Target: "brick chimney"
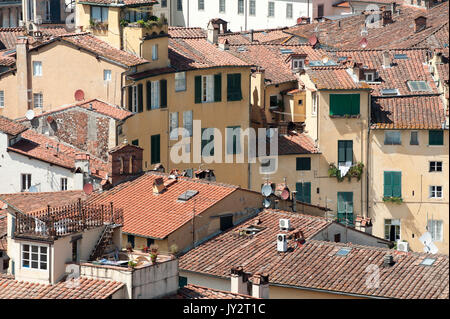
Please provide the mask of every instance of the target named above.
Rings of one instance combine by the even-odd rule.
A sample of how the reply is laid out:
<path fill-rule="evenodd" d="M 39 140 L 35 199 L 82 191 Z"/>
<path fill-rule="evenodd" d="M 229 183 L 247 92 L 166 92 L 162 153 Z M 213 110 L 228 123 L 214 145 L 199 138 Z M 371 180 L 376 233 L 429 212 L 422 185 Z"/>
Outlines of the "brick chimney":
<path fill-rule="evenodd" d="M 427 27 L 427 18 L 424 16 L 418 16 L 418 17 L 414 19 L 414 25 L 415 29 L 414 30 L 416 33 L 419 32 L 423 30 Z"/>
<path fill-rule="evenodd" d="M 258 298 L 268 299 L 269 297 L 269 278 L 268 274 L 258 273 L 256 273 L 252 278 L 252 296 Z"/>
<path fill-rule="evenodd" d="M 392 17 L 392 11 L 390 10 L 386 10 L 382 11 L 382 25 L 384 26 L 393 22 Z"/>
<path fill-rule="evenodd" d="M 231 270 L 231 292 L 234 293 L 244 294 L 248 294 L 248 274 L 244 272 L 242 266 L 237 266 L 239 267 L 233 267 Z"/>
<path fill-rule="evenodd" d="M 17 106 L 25 112 L 31 108 L 30 99 L 30 94 L 28 90 L 30 86 L 30 78 L 29 70 L 30 68 L 28 60 L 28 40 L 27 36 L 21 36 L 17 38 L 16 45 L 16 57 L 17 79 L 17 85 L 18 93 L 17 91 L 18 102 Z"/>
<path fill-rule="evenodd" d="M 114 148 L 109 151 L 108 166 L 108 174 L 110 181 L 113 186 L 122 181 L 130 179 L 132 177 L 137 175 L 142 172 L 143 149 L 137 146 L 125 143 Z"/>
<path fill-rule="evenodd" d="M 153 193 L 156 194 L 160 194 L 164 192 L 166 188 L 164 184 L 164 181 L 162 177 L 159 177 L 158 179 L 157 177 L 153 183 Z"/>

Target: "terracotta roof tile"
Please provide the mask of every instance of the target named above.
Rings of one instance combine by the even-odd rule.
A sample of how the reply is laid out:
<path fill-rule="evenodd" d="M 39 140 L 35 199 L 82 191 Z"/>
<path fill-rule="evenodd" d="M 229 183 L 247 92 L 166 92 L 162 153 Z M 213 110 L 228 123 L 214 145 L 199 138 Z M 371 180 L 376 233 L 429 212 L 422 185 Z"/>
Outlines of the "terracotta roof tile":
<path fill-rule="evenodd" d="M 89 198 L 89 202 L 100 204 L 113 202 L 114 206 L 123 209 L 124 221 L 123 232 L 133 234 L 140 236 L 156 238 L 164 238 L 181 227 L 192 219 L 192 212 L 194 201 L 195 205 L 196 216 L 200 214 L 238 189 L 237 186 L 223 184 L 203 181 L 183 177 L 179 177 L 177 181 L 170 179 L 168 174 L 153 172 L 148 172 L 143 175 L 133 180 L 119 184 L 112 189 L 101 193 L 94 194 Z M 165 185 L 170 184 L 163 193 L 157 194 L 153 194 L 153 183 L 158 178 L 163 178 Z M 199 191 L 194 198 L 185 202 L 178 201 L 179 196 L 189 190 Z M 207 198 L 208 200 L 203 200 L 195 201 L 195 198 Z"/>
<path fill-rule="evenodd" d="M 27 127 L 13 120 L 7 118 L 0 115 L 0 132 L 3 132 L 7 134 L 15 136 L 27 130 Z"/>
<path fill-rule="evenodd" d="M 118 291 L 123 288 L 125 284 L 120 282 L 91 279 L 81 277 L 79 280 L 79 286 L 71 287 L 66 287 L 66 282 L 62 281 L 52 285 L 41 284 L 14 280 L 11 276 L 0 274 L 0 298 L 3 299 L 105 299 L 111 296 Z"/>
<path fill-rule="evenodd" d="M 18 27 L 16 28 L 0 28 L 0 50 L 5 49 L 9 50 L 14 49 L 15 49 L 17 36 L 18 37 L 25 34 L 25 32 L 23 28 Z"/>
<path fill-rule="evenodd" d="M 307 74 L 311 80 L 315 85 L 317 89 L 322 90 L 337 90 L 344 89 L 342 90 L 353 89 L 368 89 L 369 87 L 366 83 L 356 82 L 345 67 L 335 66 L 325 66 L 323 67 L 312 67 L 305 70 Z"/>
<path fill-rule="evenodd" d="M 104 4 L 108 4 L 123 5 L 128 6 L 126 5 L 145 4 L 156 4 L 159 2 L 155 0 L 107 0 L 81 0 L 78 2 L 83 3 L 87 3 Z"/>
<path fill-rule="evenodd" d="M 319 153 L 319 149 L 315 147 L 313 139 L 304 133 L 295 133 L 291 132 L 285 135 L 279 135 L 278 142 L 278 155 L 303 154 L 310 154 Z"/>
<path fill-rule="evenodd" d="M 372 122 L 371 126 L 375 129 L 442 129 L 442 125 L 445 121 L 444 109 L 441 97 L 438 94 L 433 96 L 394 97 L 373 99 L 372 102 L 371 118 Z"/>
<path fill-rule="evenodd" d="M 189 284 L 179 289 L 177 294 L 172 296 L 167 297 L 170 299 L 259 299 L 254 297 L 247 295 L 240 294 L 222 290 L 214 289 L 192 284 Z"/>
<path fill-rule="evenodd" d="M 168 29 L 169 36 L 172 38 L 206 38 L 207 36 L 207 32 L 206 30 L 199 27 L 190 27 L 192 28 L 184 27 L 176 27 L 170 26 Z"/>
<path fill-rule="evenodd" d="M 423 298 L 427 299 L 442 298 L 448 299 L 449 273 L 449 257 L 445 255 L 432 255 L 420 253 L 405 253 L 388 249 L 341 243 L 326 242 L 309 239 L 315 234 L 328 225 L 327 220 L 323 218 L 285 212 L 265 210 L 255 218 L 233 228 L 196 247 L 180 257 L 180 269 L 229 279 L 231 267 L 242 266 L 244 271 L 252 273 L 263 272 L 269 274 L 269 284 L 295 287 L 326 290 L 331 292 L 353 294 L 370 297 L 395 298 Z M 293 228 L 302 230 L 306 239 L 306 243 L 298 246 L 293 240 L 288 241 L 288 252 L 278 253 L 276 249 L 276 236 L 280 231 L 278 222 L 280 218 L 289 218 Z M 366 284 L 368 276 L 366 267 L 371 264 L 378 266 L 380 279 L 378 288 L 371 288 Z M 260 219 L 258 226 L 264 228 L 253 236 L 239 235 L 239 230 L 254 223 L 256 219 Z M 394 255 L 394 264 L 387 267 L 383 264 L 386 254 Z M 347 256 L 336 256 L 337 251 L 345 247 L 352 248 Z M 435 258 L 436 260 L 432 266 L 420 265 L 424 258 Z"/>

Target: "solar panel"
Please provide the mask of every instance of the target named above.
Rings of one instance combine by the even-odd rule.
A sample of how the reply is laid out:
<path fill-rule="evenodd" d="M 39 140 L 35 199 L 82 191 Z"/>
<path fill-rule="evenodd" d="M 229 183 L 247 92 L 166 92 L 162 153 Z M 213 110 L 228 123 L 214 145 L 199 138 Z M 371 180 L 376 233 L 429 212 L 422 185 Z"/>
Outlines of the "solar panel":
<path fill-rule="evenodd" d="M 351 250 L 351 248 L 347 247 L 346 247 L 339 249 L 339 250 L 336 254 L 336 256 L 347 256 L 348 254 Z"/>
<path fill-rule="evenodd" d="M 407 83 L 410 90 L 411 91 L 413 92 L 418 91 L 431 91 L 431 89 L 426 81 L 408 81 Z"/>
<path fill-rule="evenodd" d="M 244 47 L 240 47 L 236 50 L 240 52 L 245 52 L 246 50 L 246 48 Z"/>
<path fill-rule="evenodd" d="M 183 201 L 187 201 L 193 197 L 197 194 L 198 194 L 198 191 L 194 190 L 188 190 L 182 194 L 178 197 L 178 200 Z"/>
<path fill-rule="evenodd" d="M 295 53 L 290 49 L 282 49 L 280 50 L 282 54 L 290 54 Z"/>
<path fill-rule="evenodd" d="M 429 258 L 425 258 L 422 262 L 421 265 L 430 266 L 434 263 L 436 259 Z"/>

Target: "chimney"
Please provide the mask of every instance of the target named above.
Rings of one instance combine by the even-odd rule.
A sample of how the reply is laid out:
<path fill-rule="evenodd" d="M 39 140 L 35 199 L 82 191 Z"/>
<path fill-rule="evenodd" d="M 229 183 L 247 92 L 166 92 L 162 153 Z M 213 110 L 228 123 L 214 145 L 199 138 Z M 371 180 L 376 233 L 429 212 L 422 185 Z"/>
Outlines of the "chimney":
<path fill-rule="evenodd" d="M 17 94 L 18 100 L 18 106 L 26 106 L 27 110 L 31 108 L 30 101 L 30 94 L 28 90 L 30 85 L 29 84 L 29 76 L 28 72 L 29 68 L 28 63 L 28 38 L 25 36 L 18 36 L 16 43 L 16 57 L 17 79 L 17 86 L 18 90 Z"/>
<path fill-rule="evenodd" d="M 220 26 L 213 20 L 210 20 L 208 24 L 207 31 L 207 41 L 213 44 L 217 44 L 218 42 L 218 35 L 220 30 Z"/>
<path fill-rule="evenodd" d="M 391 66 L 391 59 L 389 51 L 384 51 L 383 54 L 383 68 L 390 68 Z"/>
<path fill-rule="evenodd" d="M 142 171 L 142 167 L 143 149 L 138 146 L 128 144 L 125 140 L 124 143 L 114 148 L 109 151 L 108 164 L 108 175 L 110 179 L 110 182 L 113 186 L 122 181 L 131 178 L 129 177 L 140 173 Z"/>
<path fill-rule="evenodd" d="M 256 298 L 268 299 L 269 297 L 269 278 L 268 274 L 256 273 L 258 274 L 253 275 L 252 280 L 252 296 Z"/>
<path fill-rule="evenodd" d="M 249 39 L 251 43 L 254 41 L 254 31 L 252 28 L 249 33 Z"/>
<path fill-rule="evenodd" d="M 166 187 L 165 187 L 163 178 L 159 177 L 158 179 L 157 177 L 153 183 L 153 193 L 155 194 L 159 194 L 165 191 Z"/>
<path fill-rule="evenodd" d="M 239 267 L 233 267 L 231 270 L 231 292 L 234 293 L 244 294 L 248 294 L 248 274 L 246 274 L 241 266 L 237 266 Z"/>
<path fill-rule="evenodd" d="M 394 263 L 393 256 L 389 254 L 384 256 L 384 260 L 383 265 L 387 267 L 392 266 Z"/>
<path fill-rule="evenodd" d="M 228 50 L 229 48 L 229 42 L 226 38 L 222 38 L 218 40 L 218 45 L 221 50 Z"/>
<path fill-rule="evenodd" d="M 414 19 L 415 25 L 414 24 L 416 33 L 421 31 L 425 29 L 427 26 L 427 18 L 423 16 L 420 16 Z"/>
<path fill-rule="evenodd" d="M 297 211 L 296 194 L 297 192 L 296 191 L 292 191 L 292 211 L 295 212 Z"/>
<path fill-rule="evenodd" d="M 382 25 L 384 26 L 393 22 L 392 17 L 392 11 L 388 10 L 384 10 L 382 13 Z"/>

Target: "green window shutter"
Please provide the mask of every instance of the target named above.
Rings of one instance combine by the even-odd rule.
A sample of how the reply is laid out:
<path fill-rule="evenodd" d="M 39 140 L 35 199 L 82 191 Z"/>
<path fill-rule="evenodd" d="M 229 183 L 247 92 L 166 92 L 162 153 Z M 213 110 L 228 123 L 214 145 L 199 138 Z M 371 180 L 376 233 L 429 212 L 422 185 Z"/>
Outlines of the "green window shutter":
<path fill-rule="evenodd" d="M 341 96 L 337 94 L 330 94 L 330 106 L 329 104 L 330 111 L 330 115 L 341 115 L 340 111 L 341 103 Z"/>
<path fill-rule="evenodd" d="M 152 82 L 148 81 L 146 83 L 146 97 L 147 99 L 146 104 L 147 110 L 151 110 L 151 83 Z"/>
<path fill-rule="evenodd" d="M 151 164 L 161 163 L 160 162 L 160 135 L 155 135 L 151 136 Z"/>
<path fill-rule="evenodd" d="M 195 76 L 195 103 L 201 103 L 202 88 L 201 87 L 202 83 L 202 79 L 201 76 Z"/>
<path fill-rule="evenodd" d="M 241 74 L 236 74 L 235 77 L 235 88 L 236 100 L 238 101 L 242 100 L 241 80 Z"/>
<path fill-rule="evenodd" d="M 339 140 L 338 143 L 338 162 L 345 162 L 346 154 L 346 141 L 343 141 Z"/>
<path fill-rule="evenodd" d="M 301 201 L 303 201 L 303 184 L 301 183 L 296 183 L 296 200 Z"/>
<path fill-rule="evenodd" d="M 360 94 L 330 94 L 330 111 L 329 115 L 338 115 L 340 116 L 345 115 L 358 115 L 360 112 Z"/>
<path fill-rule="evenodd" d="M 307 203 L 311 203 L 311 183 L 309 182 L 305 182 L 303 185 L 303 201 Z"/>
<path fill-rule="evenodd" d="M 133 89 L 132 86 L 129 86 L 128 89 L 128 109 L 131 113 L 132 111 L 132 96 L 133 92 L 132 94 Z"/>
<path fill-rule="evenodd" d="M 392 196 L 395 197 L 401 197 L 401 172 L 393 172 L 391 173 L 392 179 Z"/>
<path fill-rule="evenodd" d="M 443 145 L 443 131 L 434 130 L 430 130 L 429 133 L 429 145 Z"/>
<path fill-rule="evenodd" d="M 221 83 L 222 79 L 222 74 L 220 73 L 214 75 L 214 101 L 216 102 L 220 102 L 221 100 L 222 87 Z"/>
<path fill-rule="evenodd" d="M 385 171 L 384 174 L 384 196 L 387 197 L 391 197 L 393 193 L 393 183 L 392 172 L 389 172 Z"/>
<path fill-rule="evenodd" d="M 352 108 L 351 113 L 352 115 L 356 115 L 360 114 L 360 94 L 352 94 Z"/>
<path fill-rule="evenodd" d="M 167 106 L 167 80 L 163 79 L 161 80 L 160 81 L 160 88 L 161 108 L 166 108 Z"/>
<path fill-rule="evenodd" d="M 143 86 L 142 84 L 138 84 L 138 112 L 143 112 Z"/>
<path fill-rule="evenodd" d="M 353 141 L 346 141 L 346 149 L 345 151 L 346 161 L 350 161 L 353 162 Z"/>
<path fill-rule="evenodd" d="M 241 74 L 237 73 L 239 74 L 228 74 L 227 77 L 227 100 L 230 101 L 237 101 L 242 100 L 241 83 Z"/>

